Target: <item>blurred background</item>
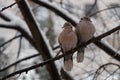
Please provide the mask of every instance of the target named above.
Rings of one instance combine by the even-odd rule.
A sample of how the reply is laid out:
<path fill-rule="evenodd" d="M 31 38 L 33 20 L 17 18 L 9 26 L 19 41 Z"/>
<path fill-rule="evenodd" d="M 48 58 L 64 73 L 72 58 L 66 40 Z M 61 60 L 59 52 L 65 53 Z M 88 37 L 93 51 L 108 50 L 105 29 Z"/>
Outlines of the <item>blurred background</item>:
<path fill-rule="evenodd" d="M 46 3 L 51 5 L 62 12 L 67 15 L 78 23 L 81 17 L 86 16 L 84 15 L 91 16 L 92 23 L 95 25 L 96 31 L 95 36 L 97 36 L 110 30 L 120 25 L 120 0 L 40 0 Z M 4 26 L 13 27 L 19 26 L 22 28 L 30 35 L 31 35 L 31 33 L 25 21 L 17 4 L 15 4 L 15 5 L 6 9 L 0 13 L 0 69 L 4 69 L 7 66 L 19 60 L 24 58 L 38 53 L 38 51 L 23 37 L 22 36 L 20 32 L 14 29 L 7 28 Z M 60 51 L 60 49 L 55 47 L 59 45 L 58 42 L 58 37 L 62 29 L 63 24 L 67 21 L 63 19 L 63 18 L 58 15 L 57 15 L 52 11 L 42 6 L 35 3 L 31 0 L 26 0 L 38 24 L 39 25 L 44 37 L 45 37 L 45 41 L 50 45 L 47 47 L 51 48 L 52 52 L 51 56 L 55 57 Z M 86 47 L 85 54 L 85 60 L 81 63 L 77 63 L 76 60 L 76 54 L 73 55 L 74 59 L 74 66 L 72 70 L 73 71 L 68 72 L 66 71 L 67 74 L 71 76 L 74 80 L 94 80 L 94 77 L 99 67 L 107 63 L 111 63 L 120 64 L 120 61 L 117 60 L 107 54 L 101 49 L 92 43 Z M 42 67 L 33 69 L 33 70 L 28 71 L 28 73 L 22 73 L 12 77 L 8 79 L 11 80 L 52 80 L 45 66 Z M 97 76 L 96 80 L 120 80 L 120 69 L 116 66 L 111 64 L 102 68 L 104 70 L 99 71 L 99 76 Z M 43 61 L 42 56 L 37 56 L 35 57 L 24 61 L 19 64 L 13 66 L 3 71 L 0 71 L 0 77 L 3 77 L 9 74 L 18 70 L 23 69 Z M 116 30 L 116 32 L 102 39 L 103 42 L 118 54 L 115 55 L 120 55 L 120 32 Z M 14 0 L 0 0 L 0 10 L 14 3 L 16 1 Z M 63 60 L 61 59 L 55 62 L 55 63 L 59 73 L 61 74 L 61 69 L 63 65 Z M 10 42 L 10 39 L 14 39 L 12 40 Z M 60 79 L 63 80 L 65 79 Z"/>

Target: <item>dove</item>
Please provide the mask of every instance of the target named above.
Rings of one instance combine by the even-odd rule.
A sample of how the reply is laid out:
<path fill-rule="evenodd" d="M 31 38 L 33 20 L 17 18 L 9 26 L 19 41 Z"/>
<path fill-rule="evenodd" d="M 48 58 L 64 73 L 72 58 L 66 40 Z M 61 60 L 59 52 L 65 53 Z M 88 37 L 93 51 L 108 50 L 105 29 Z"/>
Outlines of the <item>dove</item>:
<path fill-rule="evenodd" d="M 89 17 L 86 16 L 82 18 L 81 19 L 77 25 L 76 28 L 76 32 L 78 39 L 78 45 L 79 45 L 86 42 L 92 38 L 93 38 L 95 32 L 95 28 L 93 24 L 92 23 L 92 22 Z M 83 62 L 84 58 L 84 47 L 78 49 L 77 58 L 77 62 Z"/>
<path fill-rule="evenodd" d="M 77 36 L 75 32 L 72 28 L 73 27 L 71 23 L 67 22 L 63 25 L 63 30 L 60 34 L 58 39 L 61 49 L 62 53 L 64 54 L 68 51 L 72 50 L 73 49 L 77 46 Z M 72 58 L 73 54 L 74 53 L 70 54 L 64 57 L 64 69 L 68 71 L 72 71 L 71 70 L 73 67 L 73 56 Z"/>

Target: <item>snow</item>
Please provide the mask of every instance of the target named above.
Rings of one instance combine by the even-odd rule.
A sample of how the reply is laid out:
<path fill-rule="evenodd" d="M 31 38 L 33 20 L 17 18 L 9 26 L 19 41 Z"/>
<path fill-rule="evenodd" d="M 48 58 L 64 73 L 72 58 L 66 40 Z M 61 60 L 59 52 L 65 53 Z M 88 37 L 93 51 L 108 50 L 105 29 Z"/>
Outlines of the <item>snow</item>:
<path fill-rule="evenodd" d="M 25 72 L 20 75 L 17 79 L 18 80 L 25 80 L 23 79 L 28 80 L 39 80 L 40 79 L 39 74 L 36 74 L 35 70 L 32 70 L 30 71 L 26 74 Z"/>
<path fill-rule="evenodd" d="M 77 63 L 75 57 L 74 58 L 74 66 L 72 71 L 71 72 L 67 72 L 72 76 L 73 76 L 75 80 L 78 80 L 82 78 L 85 78 L 85 79 L 83 80 L 90 80 L 92 79 L 90 78 L 94 76 L 91 76 L 87 78 L 86 79 L 85 77 L 89 76 L 87 72 L 93 72 L 101 65 L 105 63 L 111 62 L 112 61 L 109 56 L 105 54 L 106 53 L 101 50 L 97 48 L 96 50 L 96 46 L 92 45 L 93 46 L 95 47 L 93 51 L 87 48 L 86 47 L 85 58 L 84 62 L 80 63 Z M 9 22 L 1 21 L 0 24 L 11 25 L 18 25 L 25 29 L 26 30 L 30 33 L 30 32 L 25 22 L 20 18 L 16 16 L 11 12 L 7 10 L 6 10 L 2 12 L 4 14 L 9 18 L 12 20 Z M 57 35 L 56 40 L 57 43 L 56 43 L 58 46 L 57 38 L 59 34 L 62 30 L 62 28 L 61 28 L 65 22 L 63 19 L 53 14 L 52 14 L 54 22 L 54 27 L 56 35 Z M 69 12 L 64 9 L 61 8 L 58 4 L 54 2 L 52 3 L 48 2 L 48 0 L 41 0 L 44 2 L 56 8 L 64 13 L 75 21 L 78 22 L 80 17 L 83 16 L 81 11 L 79 14 L 80 14 L 79 17 L 75 16 L 74 14 L 69 14 Z M 36 74 L 35 70 L 32 70 L 27 73 L 22 73 L 18 79 L 19 80 L 25 80 L 22 78 L 26 78 L 26 80 L 39 80 L 40 76 L 37 74 Z M 23 44 L 28 47 L 22 49 L 19 59 L 23 59 L 22 58 L 38 53 L 37 52 L 35 49 L 29 48 L 29 44 Z M 97 30 L 96 35 L 103 33 L 102 31 L 104 27 L 103 26 L 102 21 L 99 17 L 99 19 L 92 18 L 93 24 L 95 24 L 95 26 Z M 120 21 L 117 21 L 115 18 L 111 19 L 107 19 L 104 14 L 103 16 L 104 18 L 103 19 L 105 23 L 106 23 L 108 28 L 111 29 L 115 26 L 119 26 L 118 25 Z M 57 51 L 52 51 L 51 47 L 48 40 L 45 35 L 45 33 L 47 30 L 47 28 L 43 30 L 45 31 L 41 31 L 41 33 L 43 36 L 45 42 L 48 47 L 52 57 L 55 57 Z M 41 62 L 41 60 L 36 57 L 37 58 L 30 59 L 26 61 L 22 62 L 20 68 L 22 68 L 33 65 L 35 61 L 36 62 Z M 42 8 L 37 10 L 41 10 L 41 14 L 39 11 L 36 15 L 38 20 L 43 20 L 47 18 L 48 17 L 48 13 L 46 9 Z M 56 64 L 59 71 L 63 65 L 63 60 L 61 59 L 56 61 L 55 60 L 55 65 Z M 109 46 L 116 51 L 107 41 L 103 40 L 105 44 Z M 14 45 L 16 48 L 14 49 L 13 49 L 15 53 L 17 52 L 17 47 Z M 9 36 L 16 34 L 14 33 L 9 33 Z M 16 54 L 12 54 L 13 57 L 16 58 L 15 56 Z M 1 34 L 0 34 L 1 37 L 3 35 Z M 16 40 L 16 44 L 18 43 Z M 116 62 L 115 60 L 112 62 Z M 104 30 L 107 31 L 107 29 Z M 117 79 L 116 76 L 115 79 Z M 111 79 L 110 77 L 109 79 Z"/>

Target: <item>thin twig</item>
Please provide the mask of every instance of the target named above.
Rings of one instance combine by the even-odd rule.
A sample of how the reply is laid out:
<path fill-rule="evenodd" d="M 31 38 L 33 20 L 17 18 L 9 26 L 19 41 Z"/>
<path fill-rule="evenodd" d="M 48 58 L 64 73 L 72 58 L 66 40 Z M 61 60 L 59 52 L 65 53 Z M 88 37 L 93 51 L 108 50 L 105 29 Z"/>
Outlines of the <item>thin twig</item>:
<path fill-rule="evenodd" d="M 111 7 L 107 8 L 97 11 L 94 13 L 89 16 L 92 17 L 99 13 L 103 12 L 104 11 L 116 8 L 120 8 L 120 6 L 114 6 L 116 7 Z"/>
<path fill-rule="evenodd" d="M 3 28 L 16 30 L 20 32 L 26 40 L 28 40 L 31 45 L 36 49 L 37 49 L 34 41 L 30 35 L 21 27 L 16 25 L 10 25 L 0 24 L 0 28 Z"/>
<path fill-rule="evenodd" d="M 22 43 L 22 37 L 21 35 L 19 42 L 19 46 L 17 54 L 17 59 L 19 56 L 21 51 Z"/>
<path fill-rule="evenodd" d="M 110 74 L 108 77 L 105 77 L 107 78 L 103 80 L 106 80 L 115 73 L 119 70 L 120 70 L 120 68 L 119 66 L 116 70 L 111 73 Z"/>
<path fill-rule="evenodd" d="M 22 0 L 17 0 L 17 1 L 5 7 L 0 10 L 0 13 L 9 8 L 10 8 Z"/>
<path fill-rule="evenodd" d="M 107 63 L 105 64 L 100 66 L 96 71 L 94 76 L 92 80 L 96 80 L 97 76 L 98 76 L 99 72 L 101 69 L 107 67 L 105 66 L 113 65 L 118 67 L 119 69 L 120 67 L 120 65 L 115 63 Z"/>
<path fill-rule="evenodd" d="M 92 11 L 95 7 L 97 4 L 97 0 L 95 0 L 92 6 L 86 14 L 86 16 L 89 16 L 90 15 Z"/>
<path fill-rule="evenodd" d="M 19 35 L 17 36 L 16 36 L 7 41 L 0 45 L 0 47 L 2 47 L 12 41 L 24 35 Z"/>
<path fill-rule="evenodd" d="M 41 54 L 35 54 L 30 56 L 29 56 L 25 58 L 23 58 L 13 63 L 2 69 L 0 69 L 0 72 L 4 71 L 13 66 L 14 66 L 19 63 L 26 60 L 39 56 Z"/>

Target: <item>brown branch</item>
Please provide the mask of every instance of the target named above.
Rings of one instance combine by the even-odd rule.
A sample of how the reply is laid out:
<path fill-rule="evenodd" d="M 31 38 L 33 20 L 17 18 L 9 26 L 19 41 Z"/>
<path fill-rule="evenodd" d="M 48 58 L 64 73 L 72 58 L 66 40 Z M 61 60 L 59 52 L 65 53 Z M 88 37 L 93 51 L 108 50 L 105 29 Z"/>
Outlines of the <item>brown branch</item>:
<path fill-rule="evenodd" d="M 41 32 L 40 26 L 38 26 L 38 25 L 30 8 L 29 9 L 29 5 L 26 0 L 22 0 L 18 3 L 17 3 L 20 10 L 23 16 L 26 23 L 27 23 L 28 27 L 30 30 L 34 40 L 37 47 L 37 49 L 41 55 L 44 61 L 45 60 L 52 58 L 52 54 L 51 56 L 52 53 L 50 52 L 50 48 L 48 48 L 48 46 L 44 38 L 42 33 Z M 52 62 L 48 64 L 47 63 L 46 67 L 50 75 L 52 80 L 61 80 L 60 76 L 59 75 L 58 71 L 54 62 Z"/>

